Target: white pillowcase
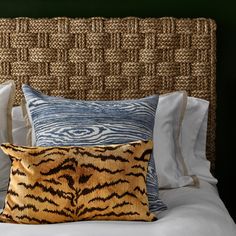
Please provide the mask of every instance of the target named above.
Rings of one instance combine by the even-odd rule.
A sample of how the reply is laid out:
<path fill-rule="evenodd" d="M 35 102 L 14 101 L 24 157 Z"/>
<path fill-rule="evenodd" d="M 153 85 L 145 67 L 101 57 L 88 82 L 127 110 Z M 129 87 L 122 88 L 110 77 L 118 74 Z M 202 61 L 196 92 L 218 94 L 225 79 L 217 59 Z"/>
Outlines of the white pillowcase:
<path fill-rule="evenodd" d="M 21 106 L 16 106 L 18 107 L 13 107 L 12 112 L 12 129 L 13 139 L 13 143 L 17 145 L 22 145 L 27 146 L 27 135 L 28 129 L 25 120 L 23 116 L 23 112 L 22 111 Z"/>
<path fill-rule="evenodd" d="M 157 115 L 155 120 L 154 133 L 154 158 L 156 163 L 159 184 L 159 188 L 175 188 L 188 185 L 198 185 L 198 179 L 196 176 L 211 183 L 216 183 L 216 179 L 212 177 L 209 168 L 210 162 L 206 159 L 205 155 L 207 120 L 206 106 L 208 109 L 208 103 L 207 101 L 195 98 L 187 97 L 186 92 L 181 91 L 162 95 L 159 98 L 159 103 L 157 109 Z M 27 136 L 28 129 L 20 107 L 14 107 L 12 112 L 13 116 L 13 142 L 18 145 L 28 145 Z M 193 140 L 191 143 L 189 139 Z"/>
<path fill-rule="evenodd" d="M 182 156 L 179 144 L 179 138 L 180 130 L 187 102 L 187 97 L 186 92 L 175 92 L 159 96 L 159 103 L 157 108 L 157 112 L 154 129 L 154 134 L 153 138 L 154 142 L 154 160 L 155 158 L 159 184 L 159 188 L 174 188 L 189 185 L 196 185 L 196 179 L 188 175 L 188 172 Z"/>
<path fill-rule="evenodd" d="M 213 177 L 210 171 L 210 162 L 206 158 L 206 148 L 207 126 L 209 102 L 205 100 L 197 98 L 188 97 L 186 110 L 182 124 L 180 136 L 180 141 L 182 154 L 188 170 L 189 175 L 196 175 L 200 179 L 204 180 L 210 183 L 216 184 L 218 180 Z"/>
<path fill-rule="evenodd" d="M 188 185 L 193 185 L 194 183 L 192 177 L 188 176 L 178 143 L 180 129 L 187 101 L 187 97 L 186 92 L 175 92 L 159 96 L 159 103 L 157 109 L 157 115 L 156 115 L 153 135 L 154 147 L 154 156 L 155 162 L 157 169 L 159 188 L 173 188 Z M 13 107 L 13 139 L 15 144 L 20 145 L 27 145 L 34 140 L 27 138 L 27 131 L 26 124 L 24 121 L 23 115 L 20 107 Z M 32 132 L 32 137 L 34 136 Z"/>
<path fill-rule="evenodd" d="M 14 101 L 15 87 L 14 81 L 8 81 L 0 85 L 0 143 L 8 142 L 12 142 L 12 131 L 11 133 L 12 125 L 11 114 L 12 106 Z M 9 177 L 10 165 L 10 161 L 8 157 L 0 150 L 0 191 L 6 190 L 8 186 Z"/>

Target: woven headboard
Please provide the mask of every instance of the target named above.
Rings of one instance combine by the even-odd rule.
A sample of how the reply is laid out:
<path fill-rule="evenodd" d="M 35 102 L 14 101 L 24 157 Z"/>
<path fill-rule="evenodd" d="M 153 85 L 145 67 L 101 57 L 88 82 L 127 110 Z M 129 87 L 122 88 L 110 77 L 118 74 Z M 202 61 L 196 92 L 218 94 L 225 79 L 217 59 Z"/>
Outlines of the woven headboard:
<path fill-rule="evenodd" d="M 99 18 L 77 19 L 63 18 L 41 19 L 20 18 L 10 19 L 0 19 L 0 83 L 10 79 L 15 80 L 17 85 L 16 104 L 19 104 L 22 97 L 21 88 L 21 83 L 27 83 L 47 94 L 82 99 L 121 99 L 142 97 L 156 93 L 163 93 L 178 90 L 186 90 L 189 95 L 210 100 L 210 105 L 207 148 L 207 155 L 214 169 L 215 151 L 215 120 L 216 98 L 215 90 L 216 48 L 216 26 L 214 20 L 201 18 L 194 19 L 152 18 L 141 19 L 133 17 L 128 18 Z"/>

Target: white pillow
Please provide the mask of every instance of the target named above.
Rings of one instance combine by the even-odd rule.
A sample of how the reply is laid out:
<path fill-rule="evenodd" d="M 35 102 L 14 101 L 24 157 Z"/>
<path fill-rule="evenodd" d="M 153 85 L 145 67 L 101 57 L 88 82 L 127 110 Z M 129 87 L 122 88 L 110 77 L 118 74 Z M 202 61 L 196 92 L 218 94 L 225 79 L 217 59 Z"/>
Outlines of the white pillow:
<path fill-rule="evenodd" d="M 154 160 L 155 158 L 159 184 L 159 188 L 174 188 L 189 185 L 193 185 L 197 184 L 196 178 L 193 178 L 193 176 L 189 176 L 184 160 L 181 154 L 179 143 L 179 139 L 180 129 L 186 107 L 187 101 L 187 97 L 186 92 L 175 92 L 159 96 L 159 101 L 157 109 L 157 112 L 154 129 Z"/>
<path fill-rule="evenodd" d="M 12 127 L 11 112 L 12 106 L 14 101 L 15 87 L 14 81 L 8 81 L 0 85 L 0 143 L 8 142 L 12 142 Z M 0 150 L 0 191 L 2 191 L 6 190 L 8 186 L 10 167 L 10 161 L 8 157 Z"/>
<path fill-rule="evenodd" d="M 27 146 L 27 135 L 28 129 L 25 120 L 23 116 L 23 112 L 22 111 L 21 106 L 16 106 L 18 107 L 13 107 L 12 112 L 12 129 L 13 139 L 13 143 L 17 145 L 22 145 Z"/>
<path fill-rule="evenodd" d="M 188 171 L 190 175 L 196 175 L 200 179 L 204 180 L 210 183 L 216 184 L 218 180 L 213 177 L 210 171 L 210 162 L 206 158 L 206 144 L 207 130 L 208 112 L 209 102 L 205 100 L 197 98 L 188 97 L 186 110 L 182 124 L 180 137 L 180 141 L 182 153 L 185 162 L 187 166 Z"/>
<path fill-rule="evenodd" d="M 159 184 L 159 188 L 170 188 L 177 187 L 194 184 L 192 177 L 188 176 L 183 159 L 183 158 L 179 149 L 179 145 L 178 141 L 181 124 L 186 106 L 187 101 L 187 97 L 186 92 L 175 92 L 159 96 L 159 103 L 157 109 L 157 114 L 155 119 L 154 134 L 153 141 L 154 139 L 154 157 L 157 170 Z M 27 126 L 24 120 L 23 116 L 27 114 L 26 110 L 23 115 L 20 106 L 13 108 L 13 139 L 15 144 L 28 145 L 33 142 L 33 135 L 30 139 L 27 133 Z M 26 118 L 27 121 L 27 115 Z"/>
<path fill-rule="evenodd" d="M 154 156 L 156 164 L 159 184 L 159 188 L 174 188 L 189 185 L 197 185 L 198 181 L 196 175 L 200 178 L 212 183 L 217 182 L 210 173 L 209 168 L 209 161 L 206 160 L 205 155 L 207 121 L 206 112 L 204 112 L 205 106 L 206 103 L 196 103 L 195 98 L 191 98 L 187 97 L 186 92 L 172 92 L 174 93 L 165 94 L 160 96 L 157 110 L 158 116 L 156 116 L 154 130 Z M 27 136 L 28 129 L 20 107 L 13 107 L 13 140 L 16 145 L 28 145 Z M 196 136 L 197 133 L 197 137 L 194 140 L 195 144 L 189 144 L 189 137 Z M 203 108 L 200 109 L 196 104 L 203 104 Z M 197 127 L 194 126 L 199 126 L 200 128 L 199 132 L 196 132 Z M 197 110 L 195 112 L 191 112 L 193 108 Z M 201 100 L 196 98 L 196 101 L 203 101 Z M 187 100 L 188 102 L 188 106 L 186 111 Z M 187 154 L 191 151 L 192 155 Z M 189 128 L 189 121 L 191 125 Z M 194 121 L 199 120 L 199 122 Z"/>

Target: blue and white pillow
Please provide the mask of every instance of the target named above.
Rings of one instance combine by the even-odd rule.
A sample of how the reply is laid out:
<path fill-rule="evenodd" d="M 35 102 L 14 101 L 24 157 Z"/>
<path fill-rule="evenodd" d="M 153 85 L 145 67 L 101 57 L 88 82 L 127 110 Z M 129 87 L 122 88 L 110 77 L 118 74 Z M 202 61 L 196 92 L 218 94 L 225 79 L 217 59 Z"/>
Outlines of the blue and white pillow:
<path fill-rule="evenodd" d="M 88 146 L 96 145 L 119 144 L 126 143 L 137 140 L 145 140 L 152 139 L 153 135 L 153 130 L 156 110 L 158 102 L 158 95 L 150 96 L 145 98 L 133 100 L 105 101 L 90 101 L 74 100 L 57 97 L 48 96 L 43 94 L 27 85 L 22 85 L 27 107 L 34 132 L 36 144 L 38 146 Z M 158 197 L 158 183 L 153 154 L 149 163 L 147 179 L 147 188 L 150 211 L 154 212 L 166 209 L 166 207 Z"/>

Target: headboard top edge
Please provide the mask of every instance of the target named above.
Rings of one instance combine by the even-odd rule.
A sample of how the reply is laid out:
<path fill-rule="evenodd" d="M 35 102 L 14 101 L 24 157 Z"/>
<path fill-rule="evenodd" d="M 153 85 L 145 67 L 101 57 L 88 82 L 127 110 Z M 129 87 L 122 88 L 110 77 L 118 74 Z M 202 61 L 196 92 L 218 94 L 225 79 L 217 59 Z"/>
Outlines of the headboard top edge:
<path fill-rule="evenodd" d="M 0 21 L 7 20 L 19 20 L 23 19 L 24 20 L 57 20 L 61 19 L 78 20 L 84 19 L 85 20 L 115 20 L 113 19 L 122 20 L 132 19 L 145 20 L 154 20 L 158 21 L 165 20 L 174 20 L 195 21 L 202 20 L 209 21 L 213 23 L 217 21 L 216 20 L 212 18 L 206 17 L 180 17 L 168 16 L 158 17 L 160 18 L 152 17 L 146 17 L 134 16 L 114 17 L 105 17 L 101 16 L 87 17 L 69 17 L 65 16 L 51 17 L 34 17 L 20 16 L 18 17 L 8 17 L 0 18 Z"/>

